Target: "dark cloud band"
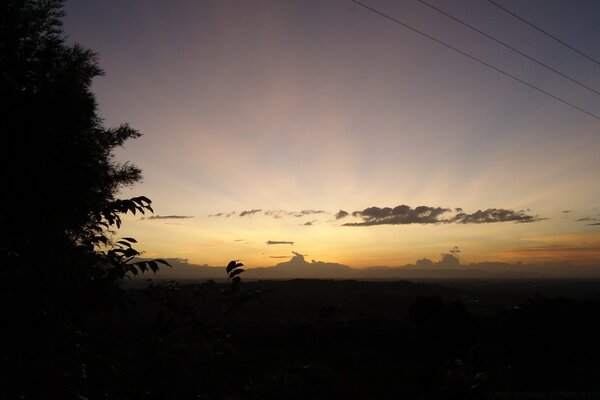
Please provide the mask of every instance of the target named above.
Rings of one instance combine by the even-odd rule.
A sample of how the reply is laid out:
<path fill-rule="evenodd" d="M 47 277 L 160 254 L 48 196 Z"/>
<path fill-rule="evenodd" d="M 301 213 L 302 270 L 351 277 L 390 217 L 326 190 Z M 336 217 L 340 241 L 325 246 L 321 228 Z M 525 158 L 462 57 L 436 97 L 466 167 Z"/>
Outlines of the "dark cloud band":
<path fill-rule="evenodd" d="M 474 224 L 504 222 L 529 223 L 544 219 L 535 215 L 531 215 L 523 210 L 516 211 L 512 210 L 495 208 L 484 210 L 479 210 L 473 213 L 464 213 L 460 207 L 454 210 L 458 213 L 453 216 L 449 217 L 444 216 L 452 211 L 450 208 L 419 206 L 415 208 L 405 205 L 401 205 L 393 208 L 387 207 L 382 208 L 376 207 L 370 207 L 360 211 L 354 211 L 351 215 L 363 220 L 360 222 L 351 222 L 343 224 L 343 226 L 363 226 L 386 225 L 431 224 L 447 223 L 468 224 Z M 342 213 L 340 218 L 344 217 Z"/>
<path fill-rule="evenodd" d="M 363 210 L 353 212 L 352 216 L 360 218 L 364 221 L 361 222 L 349 223 L 344 224 L 343 226 L 362 226 L 385 225 L 423 224 L 439 223 L 444 221 L 439 218 L 443 215 L 451 210 L 447 208 L 422 206 L 414 208 L 414 209 L 406 205 L 401 205 L 393 208 L 387 207 L 382 208 L 376 207 L 370 207 Z"/>

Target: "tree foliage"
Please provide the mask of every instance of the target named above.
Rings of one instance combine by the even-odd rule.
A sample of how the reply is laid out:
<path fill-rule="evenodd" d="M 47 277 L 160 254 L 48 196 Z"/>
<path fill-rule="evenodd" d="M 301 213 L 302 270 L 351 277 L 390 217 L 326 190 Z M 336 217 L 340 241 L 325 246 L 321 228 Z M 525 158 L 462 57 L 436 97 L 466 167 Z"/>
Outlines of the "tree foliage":
<path fill-rule="evenodd" d="M 2 351 L 0 386 L 12 397 L 68 398 L 81 392 L 86 374 L 86 365 L 99 362 L 100 356 L 84 345 L 87 335 L 86 319 L 94 312 L 109 308 L 122 301 L 123 296 L 118 284 L 124 277 L 158 269 L 160 264 L 169 265 L 165 260 L 134 261 L 141 253 L 134 248 L 134 238 L 114 238 L 123 214 L 152 212 L 151 201 L 143 196 L 127 199 L 116 198 L 121 189 L 141 180 L 141 170 L 134 165 L 117 161 L 113 152 L 128 141 L 139 137 L 140 133 L 126 124 L 113 128 L 104 128 L 92 87 L 93 79 L 103 75 L 96 53 L 78 44 L 69 44 L 62 30 L 63 0 L 8 0 L 0 2 L 0 102 L 2 106 L 0 160 L 0 176 L 3 188 L 0 204 L 0 291 L 2 295 L 0 306 L 6 328 Z"/>
<path fill-rule="evenodd" d="M 140 253 L 122 241 L 111 251 L 98 251 L 111 246 L 112 229 L 121 227 L 121 214 L 153 212 L 150 200 L 142 196 L 125 200 L 115 198 L 122 188 L 141 180 L 141 169 L 128 163 L 119 163 L 114 156 L 114 151 L 130 139 L 138 138 L 140 133 L 126 124 L 113 128 L 104 128 L 92 89 L 93 79 L 103 75 L 95 53 L 78 44 L 68 45 L 61 24 L 63 0 L 8 0 L 0 4 L 0 99 L 5 111 L 1 120 L 3 136 L 1 176 L 6 195 L 1 197 L 0 220 L 3 228 L 0 232 L 0 254 L 5 268 L 31 269 L 33 265 L 53 264 L 54 274 L 72 264 L 80 264 L 82 255 L 87 259 L 86 266 L 102 263 L 112 265 L 129 261 Z M 154 264 L 138 264 L 143 268 L 156 269 Z M 128 272 L 137 273 L 138 269 L 131 266 Z M 123 272 L 117 270 L 116 277 L 123 278 Z M 89 263 L 92 255 L 98 259 Z"/>

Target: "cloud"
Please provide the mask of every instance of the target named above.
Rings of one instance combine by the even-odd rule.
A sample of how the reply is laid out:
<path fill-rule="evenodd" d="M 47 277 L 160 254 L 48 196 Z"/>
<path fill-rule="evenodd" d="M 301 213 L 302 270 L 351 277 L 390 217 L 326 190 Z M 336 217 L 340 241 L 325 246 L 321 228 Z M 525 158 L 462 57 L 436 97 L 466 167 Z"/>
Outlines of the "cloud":
<path fill-rule="evenodd" d="M 291 257 L 287 256 L 268 256 L 268 258 L 279 259 L 283 259 L 283 258 L 287 259 Z"/>
<path fill-rule="evenodd" d="M 461 251 L 458 246 L 454 246 L 450 251 L 449 249 L 449 253 L 456 254 L 461 253 Z"/>
<path fill-rule="evenodd" d="M 156 220 L 175 219 L 186 219 L 193 218 L 193 216 L 173 215 L 167 215 L 163 216 L 159 215 L 152 215 L 154 216 L 144 217 L 142 219 L 152 220 Z"/>
<path fill-rule="evenodd" d="M 505 209 L 498 209 L 494 208 L 485 210 L 479 210 L 473 213 L 464 213 L 461 208 L 455 208 L 455 212 L 457 212 L 454 216 L 445 218 L 442 216 L 452 211 L 450 208 L 423 206 L 419 206 L 414 209 L 406 205 L 401 205 L 393 208 L 387 207 L 382 208 L 376 207 L 370 207 L 360 211 L 355 211 L 350 215 L 362 219 L 362 222 L 350 222 L 342 225 L 345 226 L 401 225 L 414 224 L 429 224 L 448 223 L 473 224 L 503 222 L 529 223 L 545 219 L 538 216 L 529 214 L 527 210 L 521 210 L 517 211 Z"/>
<path fill-rule="evenodd" d="M 522 210 L 517 211 L 504 209 L 500 209 L 492 208 L 494 209 L 480 210 L 476 211 L 475 213 L 469 214 L 463 212 L 459 213 L 449 220 L 444 222 L 467 224 L 473 223 L 475 224 L 486 223 L 507 222 L 528 223 L 539 221 L 543 219 L 536 215 L 527 214 L 526 211 Z"/>
<path fill-rule="evenodd" d="M 340 209 L 338 213 L 335 214 L 335 219 L 338 220 L 346 217 L 350 214 L 349 213 L 345 211 Z"/>
<path fill-rule="evenodd" d="M 279 219 L 285 216 L 303 217 L 303 216 L 326 213 L 324 210 L 312 210 L 308 209 L 308 210 L 295 211 L 275 210 L 265 210 L 264 215 L 272 217 L 276 219 Z"/>
<path fill-rule="evenodd" d="M 565 214 L 571 213 L 573 211 L 571 210 L 562 210 L 561 212 Z"/>
<path fill-rule="evenodd" d="M 586 217 L 584 218 L 580 218 L 574 221 L 579 222 L 594 222 L 598 220 L 596 218 Z"/>
<path fill-rule="evenodd" d="M 295 243 L 291 241 L 276 241 L 270 240 L 265 243 L 268 245 L 292 245 Z"/>
<path fill-rule="evenodd" d="M 308 221 L 303 224 L 301 224 L 299 225 L 306 226 L 310 226 L 314 225 L 315 222 L 317 222 L 317 220 L 311 220 L 313 221 Z"/>
<path fill-rule="evenodd" d="M 219 217 L 223 216 L 227 218 L 228 218 L 232 215 L 236 214 L 236 212 L 234 210 L 233 212 L 225 213 L 221 212 L 214 214 L 209 214 L 208 217 Z"/>
<path fill-rule="evenodd" d="M 239 217 L 250 216 L 251 216 L 257 213 L 263 211 L 260 209 L 251 209 L 253 210 L 249 210 L 240 212 Z"/>
<path fill-rule="evenodd" d="M 600 226 L 600 222 L 596 222 L 594 223 L 586 224 L 586 226 Z"/>
<path fill-rule="evenodd" d="M 440 223 L 445 221 L 440 219 L 440 216 L 450 211 L 450 209 L 438 207 L 419 206 L 414 209 L 406 205 L 402 205 L 392 208 L 387 207 L 383 208 L 375 207 L 370 207 L 363 210 L 353 212 L 352 216 L 362 218 L 362 222 L 344 224 L 343 226 L 362 226 L 385 225 L 413 224 L 417 223 L 422 224 Z"/>
<path fill-rule="evenodd" d="M 291 215 L 295 217 L 300 217 L 308 215 L 321 214 L 325 212 L 324 210 L 304 210 L 297 212 L 292 212 L 288 214 Z"/>
<path fill-rule="evenodd" d="M 264 212 L 264 215 L 273 217 L 275 219 L 279 219 L 283 217 L 283 216 L 287 214 L 284 210 L 268 210 Z"/>

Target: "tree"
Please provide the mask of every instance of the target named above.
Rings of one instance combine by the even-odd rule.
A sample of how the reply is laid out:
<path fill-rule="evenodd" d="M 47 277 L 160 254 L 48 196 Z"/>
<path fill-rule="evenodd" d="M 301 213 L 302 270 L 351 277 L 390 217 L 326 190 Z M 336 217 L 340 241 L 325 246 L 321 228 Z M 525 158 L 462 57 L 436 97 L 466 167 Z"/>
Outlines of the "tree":
<path fill-rule="evenodd" d="M 22 256 L 36 248 L 38 254 L 65 241 L 71 242 L 86 236 L 98 213 L 106 210 L 114 200 L 118 190 L 141 179 L 141 171 L 133 165 L 116 163 L 113 156 L 114 149 L 140 134 L 126 124 L 114 129 L 105 129 L 98 114 L 96 101 L 91 89 L 92 80 L 103 74 L 97 63 L 97 54 L 78 45 L 67 45 L 61 28 L 62 0 L 8 0 L 0 5 L 0 60 L 2 73 L 0 77 L 1 99 L 5 107 L 2 122 L 3 141 L 2 152 L 2 180 L 7 196 L 2 196 L 0 218 L 4 227 L 1 238 L 3 251 Z"/>
<path fill-rule="evenodd" d="M 0 307 L 10 337 L 3 349 L 1 387 L 17 387 L 20 379 L 56 389 L 56 394 L 45 392 L 44 397 L 62 396 L 66 387 L 74 394 L 79 386 L 72 382 L 82 364 L 82 351 L 78 337 L 85 332 L 84 315 L 118 298 L 118 283 L 126 274 L 156 268 L 162 260 L 132 264 L 132 259 L 140 253 L 132 247 L 133 238 L 112 241 L 112 229 L 120 227 L 120 214 L 152 211 L 149 198 L 141 197 L 125 200 L 117 199 L 118 191 L 141 180 L 141 171 L 136 166 L 116 161 L 112 152 L 127 141 L 139 137 L 140 133 L 126 124 L 110 129 L 104 128 L 91 87 L 93 79 L 103 74 L 95 53 L 77 44 L 67 44 L 61 23 L 63 0 L 5 0 L 0 3 L 0 103 L 3 109 L 0 125 L 2 135 L 0 179 L 3 194 L 0 199 L 0 291 L 3 297 Z M 42 360 L 50 346 L 61 348 L 63 364 L 55 359 Z M 13 394 L 20 396 L 28 383 L 23 381 Z M 60 383 L 69 375 L 68 383 Z"/>

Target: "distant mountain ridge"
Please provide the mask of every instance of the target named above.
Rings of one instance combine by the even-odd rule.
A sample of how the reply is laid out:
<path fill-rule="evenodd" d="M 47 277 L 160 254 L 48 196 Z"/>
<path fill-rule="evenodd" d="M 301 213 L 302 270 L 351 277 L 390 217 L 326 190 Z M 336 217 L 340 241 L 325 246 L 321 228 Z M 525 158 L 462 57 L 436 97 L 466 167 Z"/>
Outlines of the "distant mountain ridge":
<path fill-rule="evenodd" d="M 577 266 L 566 263 L 526 264 L 518 263 L 514 264 L 495 262 L 487 262 L 465 265 L 461 265 L 457 257 L 446 254 L 441 261 L 435 262 L 425 259 L 420 260 L 413 264 L 396 267 L 377 266 L 358 269 L 343 264 L 315 261 L 307 262 L 304 255 L 293 251 L 293 255 L 288 261 L 282 262 L 270 267 L 247 268 L 241 278 L 252 280 L 281 279 L 362 279 L 368 280 L 391 279 L 477 279 L 554 278 L 600 278 L 600 267 Z M 174 268 L 162 267 L 156 275 L 145 274 L 135 279 L 186 280 L 227 279 L 224 267 L 190 264 L 186 259 L 166 259 Z"/>

